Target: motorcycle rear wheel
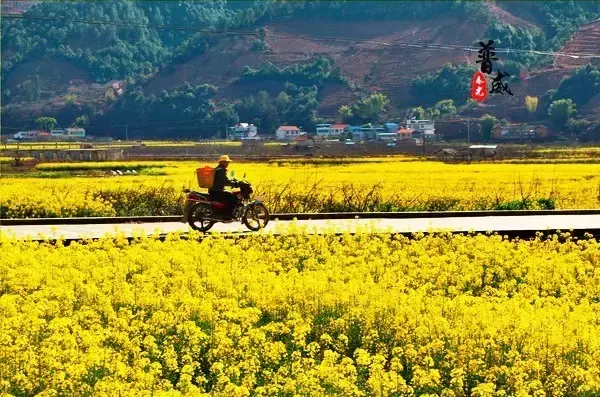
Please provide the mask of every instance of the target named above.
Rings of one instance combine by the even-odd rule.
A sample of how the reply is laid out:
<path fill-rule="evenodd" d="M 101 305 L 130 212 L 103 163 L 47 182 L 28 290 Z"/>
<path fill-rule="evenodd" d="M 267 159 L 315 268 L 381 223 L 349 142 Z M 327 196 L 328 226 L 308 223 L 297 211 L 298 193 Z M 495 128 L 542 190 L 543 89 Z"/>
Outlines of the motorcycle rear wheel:
<path fill-rule="evenodd" d="M 206 232 L 211 229 L 215 222 L 211 221 L 204 220 L 203 218 L 213 217 L 212 211 L 209 204 L 203 203 L 197 203 L 192 206 L 189 213 L 189 219 L 188 223 L 193 230 L 201 232 Z"/>
<path fill-rule="evenodd" d="M 244 224 L 252 231 L 257 231 L 264 227 L 268 224 L 270 217 L 269 211 L 264 204 L 260 203 L 250 204 L 244 212 L 242 219 Z"/>

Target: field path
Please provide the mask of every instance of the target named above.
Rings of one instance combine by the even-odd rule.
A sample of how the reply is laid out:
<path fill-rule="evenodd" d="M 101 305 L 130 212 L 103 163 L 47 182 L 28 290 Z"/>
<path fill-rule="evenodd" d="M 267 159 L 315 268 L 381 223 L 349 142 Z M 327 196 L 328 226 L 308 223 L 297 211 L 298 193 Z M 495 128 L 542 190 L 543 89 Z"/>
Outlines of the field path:
<path fill-rule="evenodd" d="M 394 219 L 311 220 L 287 221 L 271 220 L 263 232 L 272 233 L 288 233 L 303 227 L 310 233 L 333 231 L 339 233 L 365 230 L 400 233 L 425 232 L 433 230 L 448 230 L 456 232 L 512 232 L 542 232 L 550 230 L 589 232 L 595 234 L 600 228 L 600 215 L 534 215 L 530 216 L 500 216 Z M 187 232 L 191 230 L 187 224 L 175 222 L 159 223 L 88 224 L 76 225 L 34 225 L 0 226 L 0 237 L 10 236 L 20 238 L 44 238 L 57 239 L 100 238 L 107 234 L 124 233 L 126 237 L 134 237 L 144 232 L 147 236 L 156 233 Z M 209 232 L 234 233 L 249 233 L 248 229 L 241 223 L 216 224 Z"/>

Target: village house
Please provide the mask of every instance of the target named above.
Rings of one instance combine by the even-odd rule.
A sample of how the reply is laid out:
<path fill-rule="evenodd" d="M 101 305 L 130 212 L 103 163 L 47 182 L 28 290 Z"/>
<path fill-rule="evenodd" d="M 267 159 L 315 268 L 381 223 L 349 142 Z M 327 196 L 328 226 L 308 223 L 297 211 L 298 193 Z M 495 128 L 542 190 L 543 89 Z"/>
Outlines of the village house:
<path fill-rule="evenodd" d="M 319 136 L 329 136 L 331 124 L 317 124 L 316 127 L 316 134 Z"/>
<path fill-rule="evenodd" d="M 352 126 L 350 127 L 350 131 L 353 140 L 359 140 L 357 141 L 364 140 L 364 135 L 362 131 L 362 127 L 360 126 Z"/>
<path fill-rule="evenodd" d="M 350 125 L 346 124 L 335 124 L 330 127 L 330 135 L 341 135 L 347 132 L 350 132 Z"/>
<path fill-rule="evenodd" d="M 389 122 L 384 124 L 386 130 L 390 133 L 397 133 L 399 126 L 397 123 Z"/>
<path fill-rule="evenodd" d="M 406 127 L 415 130 L 413 131 L 423 136 L 427 139 L 433 139 L 435 135 L 435 122 L 431 120 L 418 120 L 414 118 L 412 119 L 406 120 Z"/>
<path fill-rule="evenodd" d="M 228 139 L 232 140 L 249 139 L 257 139 L 258 137 L 257 131 L 257 127 L 252 124 L 246 123 L 241 123 L 229 128 L 227 132 Z"/>
<path fill-rule="evenodd" d="M 350 132 L 350 125 L 346 124 L 316 124 L 316 135 L 323 137 L 338 137 L 346 133 Z"/>
<path fill-rule="evenodd" d="M 412 139 L 412 135 L 414 131 L 413 129 L 409 128 L 402 128 L 397 131 L 397 139 L 400 140 L 408 140 Z"/>
<path fill-rule="evenodd" d="M 54 129 L 50 131 L 52 137 L 65 138 L 85 138 L 86 134 L 86 133 L 85 129 L 81 128 L 67 128 L 63 129 Z"/>
<path fill-rule="evenodd" d="M 384 127 L 378 127 L 370 125 L 364 125 L 360 127 L 351 127 L 350 131 L 351 130 L 354 140 L 366 141 L 371 140 L 375 140 L 378 133 L 385 133 Z"/>
<path fill-rule="evenodd" d="M 379 126 L 375 127 L 376 133 L 375 138 L 379 141 L 395 141 L 397 138 L 397 132 L 400 126 L 396 123 L 387 122 L 389 123 L 385 123 L 383 127 Z"/>
<path fill-rule="evenodd" d="M 13 138 L 17 140 L 36 140 L 40 135 L 40 134 L 45 131 L 32 130 L 28 130 L 30 131 L 20 131 L 15 134 L 14 134 Z"/>
<path fill-rule="evenodd" d="M 510 125 L 496 126 L 492 131 L 492 136 L 494 140 L 518 140 L 541 139 L 550 137 L 550 131 L 547 127 L 539 125 L 537 126 L 533 126 L 525 124 L 508 124 Z"/>
<path fill-rule="evenodd" d="M 299 136 L 303 134 L 305 134 L 296 126 L 281 126 L 276 130 L 276 134 L 277 140 L 282 140 L 287 141 L 294 140 Z"/>

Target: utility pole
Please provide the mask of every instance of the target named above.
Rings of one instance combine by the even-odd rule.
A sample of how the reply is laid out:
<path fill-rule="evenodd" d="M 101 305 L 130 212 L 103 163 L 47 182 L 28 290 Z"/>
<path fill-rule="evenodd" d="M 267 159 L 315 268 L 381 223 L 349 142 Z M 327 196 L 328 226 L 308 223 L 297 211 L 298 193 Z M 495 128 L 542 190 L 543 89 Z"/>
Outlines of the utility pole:
<path fill-rule="evenodd" d="M 471 115 L 469 103 L 469 99 L 467 97 L 467 145 L 471 145 Z"/>
<path fill-rule="evenodd" d="M 128 141 L 128 126 L 126 123 L 125 128 L 125 141 Z"/>
<path fill-rule="evenodd" d="M 470 146 L 470 115 L 468 115 L 467 118 L 468 137 L 468 143 Z"/>
<path fill-rule="evenodd" d="M 468 96 L 466 102 L 467 123 L 467 142 L 469 146 L 470 144 L 470 114 L 472 103 L 468 101 L 471 99 Z M 468 61 L 468 56 L 467 59 Z M 469 63 L 470 65 L 470 60 Z"/>

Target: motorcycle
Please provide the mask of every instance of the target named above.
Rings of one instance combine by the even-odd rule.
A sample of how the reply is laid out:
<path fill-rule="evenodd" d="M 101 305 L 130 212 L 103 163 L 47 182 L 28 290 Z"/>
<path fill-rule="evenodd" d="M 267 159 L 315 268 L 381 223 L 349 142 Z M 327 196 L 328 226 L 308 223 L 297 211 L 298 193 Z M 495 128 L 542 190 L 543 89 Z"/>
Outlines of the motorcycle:
<path fill-rule="evenodd" d="M 184 213 L 183 222 L 188 223 L 193 230 L 202 232 L 206 232 L 210 229 L 217 223 L 229 223 L 241 221 L 246 227 L 252 231 L 257 231 L 265 227 L 269 223 L 270 214 L 268 210 L 261 200 L 255 198 L 251 201 L 251 195 L 253 191 L 251 184 L 245 181 L 239 181 L 232 178 L 232 185 L 240 189 L 232 192 L 238 197 L 238 204 L 234 209 L 232 214 L 228 209 L 226 203 L 212 200 L 209 194 L 185 189 L 183 190 L 186 195 L 186 203 Z"/>

